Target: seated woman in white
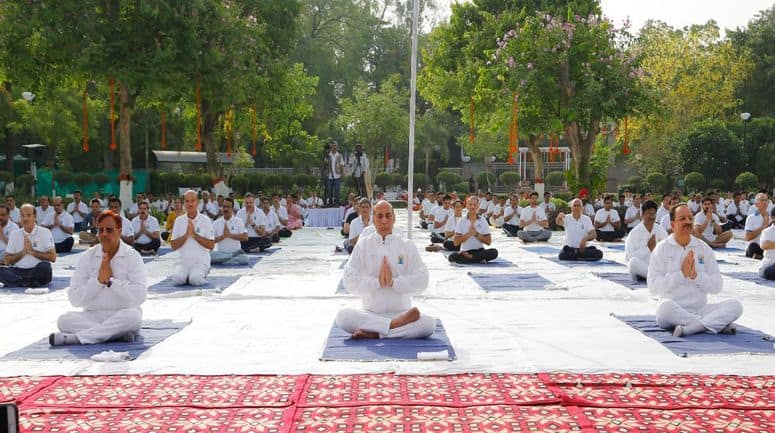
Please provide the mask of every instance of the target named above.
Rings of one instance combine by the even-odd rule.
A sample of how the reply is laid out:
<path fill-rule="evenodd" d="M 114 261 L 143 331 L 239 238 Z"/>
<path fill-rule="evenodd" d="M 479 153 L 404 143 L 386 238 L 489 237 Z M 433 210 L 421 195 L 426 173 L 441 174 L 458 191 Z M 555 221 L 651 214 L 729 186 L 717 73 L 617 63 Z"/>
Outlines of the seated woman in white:
<path fill-rule="evenodd" d="M 374 231 L 369 234 L 361 236 L 345 268 L 343 280 L 344 286 L 348 292 L 361 297 L 361 308 L 346 308 L 340 311 L 336 318 L 337 326 L 351 334 L 353 339 L 368 338 L 425 338 L 433 335 L 436 325 L 436 318 L 422 315 L 417 308 L 411 306 L 411 295 L 422 293 L 427 287 L 429 278 L 426 266 L 422 261 L 414 243 L 393 233 L 395 217 L 392 207 L 388 201 L 380 201 L 374 207 Z"/>
<path fill-rule="evenodd" d="M 641 212 L 642 218 L 642 222 L 635 226 L 628 236 L 625 241 L 625 260 L 627 261 L 630 274 L 633 280 L 646 280 L 648 274 L 648 270 L 651 254 L 657 244 L 668 236 L 664 228 L 655 222 L 658 204 L 648 199 L 642 206 Z"/>
<path fill-rule="evenodd" d="M 718 294 L 722 288 L 722 279 L 714 253 L 708 244 L 693 236 L 694 218 L 687 204 L 679 204 L 670 210 L 673 234 L 657 245 L 651 256 L 647 279 L 650 292 L 662 298 L 656 313 L 656 322 L 662 329 L 673 329 L 673 335 L 677 337 L 703 332 L 720 333 L 735 333 L 733 322 L 742 315 L 743 307 L 739 301 L 731 299 L 714 304 L 707 303 L 707 294 Z"/>
<path fill-rule="evenodd" d="M 121 241 L 121 217 L 109 210 L 100 213 L 97 223 L 100 244 L 94 246 L 82 254 L 72 278 L 68 293 L 69 300 L 74 307 L 84 309 L 80 312 L 67 312 L 58 319 L 59 332 L 49 335 L 50 345 L 85 344 L 94 344 L 115 340 L 133 342 L 140 327 L 142 318 L 141 304 L 145 301 L 147 291 L 145 266 L 138 252 Z"/>

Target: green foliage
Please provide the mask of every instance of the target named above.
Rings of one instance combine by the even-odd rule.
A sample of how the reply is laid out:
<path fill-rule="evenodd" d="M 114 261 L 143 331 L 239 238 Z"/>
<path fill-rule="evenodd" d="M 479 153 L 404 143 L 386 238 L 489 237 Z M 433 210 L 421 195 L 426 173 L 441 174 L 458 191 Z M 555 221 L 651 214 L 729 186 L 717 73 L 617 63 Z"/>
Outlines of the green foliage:
<path fill-rule="evenodd" d="M 280 188 L 281 188 L 281 181 L 282 183 L 281 175 L 277 174 L 267 174 L 264 178 L 263 189 L 268 190 L 267 192 Z"/>
<path fill-rule="evenodd" d="M 439 172 L 436 176 L 436 180 L 439 184 L 439 189 L 443 188 L 447 190 L 454 188 L 463 181 L 461 176 L 454 172 L 444 170 Z M 466 188 L 467 191 L 467 185 Z"/>
<path fill-rule="evenodd" d="M 640 192 L 643 190 L 643 184 L 644 180 L 642 176 L 636 175 L 628 177 L 627 182 L 632 187 L 631 191 Z"/>
<path fill-rule="evenodd" d="M 248 191 L 248 176 L 244 174 L 238 174 L 230 177 L 229 182 L 229 186 L 235 191 L 237 195 L 242 196 Z"/>
<path fill-rule="evenodd" d="M 4 182 L 9 183 L 14 181 L 14 177 L 12 173 L 8 171 L 0 171 L 0 182 Z"/>
<path fill-rule="evenodd" d="M 741 173 L 737 176 L 735 180 L 735 184 L 739 186 L 743 191 L 747 192 L 754 191 L 758 186 L 759 182 L 758 178 L 755 174 L 746 171 Z"/>
<path fill-rule="evenodd" d="M 704 175 L 700 173 L 696 172 L 691 172 L 685 175 L 684 180 L 687 190 L 691 192 L 703 191 L 705 187 L 706 183 L 706 179 Z"/>
<path fill-rule="evenodd" d="M 723 179 L 717 178 L 716 179 L 712 179 L 709 183 L 709 187 L 712 189 L 716 190 L 717 189 L 723 191 L 727 189 L 728 183 L 728 182 Z"/>
<path fill-rule="evenodd" d="M 554 171 L 547 174 L 545 178 L 545 183 L 550 186 L 561 186 L 565 181 L 565 173 L 560 171 Z"/>
<path fill-rule="evenodd" d="M 769 9 L 761 11 L 748 24 L 747 28 L 733 30 L 727 29 L 728 37 L 740 52 L 749 52 L 755 65 L 754 69 L 744 84 L 738 88 L 737 96 L 744 102 L 743 109 L 757 115 L 775 116 L 775 110 L 772 103 L 775 98 L 775 43 L 775 6 L 771 6 Z"/>
<path fill-rule="evenodd" d="M 771 190 L 775 184 L 775 140 L 760 147 L 757 153 L 756 171 L 763 182 L 767 184 L 768 190 Z"/>
<path fill-rule="evenodd" d="M 255 193 L 260 190 L 264 189 L 268 185 L 268 181 L 267 176 L 261 173 L 257 172 L 251 172 L 247 175 L 248 179 L 248 183 L 247 192 L 251 192 Z"/>
<path fill-rule="evenodd" d="M 414 174 L 413 183 L 414 189 L 421 188 L 425 191 L 429 186 L 433 187 L 429 176 L 423 173 L 419 173 L 415 172 Z M 408 175 L 402 177 L 402 185 L 409 187 L 408 186 Z"/>
<path fill-rule="evenodd" d="M 574 196 L 571 192 L 567 191 L 560 191 L 553 193 L 554 198 L 564 200 L 562 201 L 568 202 L 574 198 Z"/>
<path fill-rule="evenodd" d="M 558 212 L 569 213 L 570 211 L 570 207 L 567 200 L 563 198 L 557 197 L 556 193 L 555 196 L 551 198 L 551 202 L 555 205 L 557 213 Z"/>
<path fill-rule="evenodd" d="M 521 179 L 521 177 L 518 172 L 512 171 L 505 171 L 499 174 L 499 180 L 500 184 L 504 185 L 511 188 L 518 186 Z"/>
<path fill-rule="evenodd" d="M 646 183 L 649 187 L 651 191 L 656 194 L 662 193 L 666 192 L 668 181 L 667 177 L 662 173 L 656 172 L 652 172 L 646 176 Z"/>
<path fill-rule="evenodd" d="M 389 187 L 393 185 L 393 177 L 390 173 L 384 172 L 379 172 L 374 178 L 374 182 L 381 190 L 385 191 Z"/>
<path fill-rule="evenodd" d="M 678 151 L 686 171 L 696 171 L 708 177 L 717 176 L 723 179 L 732 179 L 739 173 L 744 170 L 743 149 L 740 140 L 720 121 L 702 121 L 692 125 L 687 132 L 685 139 L 678 145 Z"/>
<path fill-rule="evenodd" d="M 211 179 L 208 173 L 193 173 L 189 174 L 183 174 L 180 187 L 201 188 L 209 188 L 211 185 Z"/>
<path fill-rule="evenodd" d="M 73 179 L 73 175 L 70 171 L 66 170 L 57 170 L 53 176 L 53 180 L 56 181 L 60 188 L 70 183 Z"/>
<path fill-rule="evenodd" d="M 314 188 L 317 184 L 318 179 L 314 176 L 307 174 L 302 173 L 295 176 L 294 181 L 295 185 L 302 188 Z"/>
<path fill-rule="evenodd" d="M 460 182 L 452 185 L 454 186 L 451 188 L 448 187 L 447 190 L 449 192 L 455 192 L 459 194 L 467 194 L 469 191 L 469 186 L 468 182 Z"/>
<path fill-rule="evenodd" d="M 110 177 L 103 173 L 98 173 L 94 174 L 93 179 L 94 183 L 99 186 L 102 186 L 106 185 L 110 181 Z"/>
<path fill-rule="evenodd" d="M 488 171 L 484 171 L 477 174 L 476 179 L 478 188 L 484 191 L 488 190 L 495 185 L 496 178 L 494 174 Z"/>
<path fill-rule="evenodd" d="M 21 192 L 27 192 L 31 190 L 31 187 L 33 180 L 32 174 L 26 173 L 16 177 L 14 181 L 14 185 L 16 189 Z"/>
<path fill-rule="evenodd" d="M 78 173 L 73 176 L 73 182 L 77 185 L 81 187 L 85 187 L 87 185 L 92 182 L 92 175 L 91 175 L 87 173 L 80 172 L 82 173 Z"/>
<path fill-rule="evenodd" d="M 394 172 L 392 175 L 392 184 L 401 187 L 407 187 L 406 178 L 406 176 L 399 173 Z"/>

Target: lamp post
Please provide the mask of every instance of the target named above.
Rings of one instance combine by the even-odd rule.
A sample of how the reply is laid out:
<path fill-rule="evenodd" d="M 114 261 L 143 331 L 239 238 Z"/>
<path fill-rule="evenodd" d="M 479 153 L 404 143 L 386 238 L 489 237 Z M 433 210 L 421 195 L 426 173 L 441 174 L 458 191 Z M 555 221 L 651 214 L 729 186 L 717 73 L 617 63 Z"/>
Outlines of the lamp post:
<path fill-rule="evenodd" d="M 751 114 L 747 112 L 745 112 L 740 114 L 740 116 L 743 122 L 744 126 L 744 147 L 747 152 L 747 124 L 751 118 Z"/>

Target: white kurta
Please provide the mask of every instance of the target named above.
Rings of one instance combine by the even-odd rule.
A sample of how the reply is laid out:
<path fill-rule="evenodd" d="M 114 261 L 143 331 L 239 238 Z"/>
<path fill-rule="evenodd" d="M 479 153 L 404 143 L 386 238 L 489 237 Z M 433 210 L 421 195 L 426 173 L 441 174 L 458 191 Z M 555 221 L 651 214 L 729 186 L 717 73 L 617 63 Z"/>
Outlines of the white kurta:
<path fill-rule="evenodd" d="M 454 216 L 454 209 L 450 208 L 444 209 L 444 206 L 438 206 L 434 211 L 434 218 L 433 225 L 431 228 L 431 232 L 439 234 L 443 236 L 447 223 L 450 218 Z M 436 227 L 436 223 L 442 223 L 440 227 Z"/>
<path fill-rule="evenodd" d="M 196 286 L 205 284 L 205 280 L 210 268 L 210 250 L 201 245 L 194 239 L 190 236 L 179 249 L 179 259 L 175 266 L 171 277 L 175 285 L 182 285 L 187 283 Z M 214 238 L 214 232 L 212 222 L 210 218 L 202 214 L 198 214 L 193 220 L 196 233 L 200 236 L 213 240 Z M 176 239 L 185 235 L 188 226 L 189 218 L 186 213 L 176 218 L 171 236 L 172 239 Z"/>
<path fill-rule="evenodd" d="M 474 236 L 471 236 L 460 245 L 460 251 L 469 251 L 484 248 L 484 244 Z M 468 216 L 464 216 L 457 224 L 455 230 L 456 235 L 465 235 L 471 228 L 471 221 Z M 478 217 L 474 223 L 474 226 L 477 233 L 482 235 L 486 235 L 490 234 L 489 226 L 483 217 Z"/>
<path fill-rule="evenodd" d="M 709 332 L 718 333 L 742 314 L 742 305 L 736 300 L 729 300 L 716 304 L 707 304 L 707 295 L 719 293 L 722 288 L 722 280 L 717 261 L 711 248 L 704 242 L 691 235 L 689 244 L 685 247 L 680 246 L 672 234 L 657 245 L 651 256 L 647 279 L 650 292 L 662 299 L 656 314 L 656 320 L 660 327 L 667 329 L 680 325 L 688 325 L 698 320 Z M 697 275 L 694 280 L 684 277 L 681 268 L 684 259 L 689 251 L 693 251 Z"/>
<path fill-rule="evenodd" d="M 81 255 L 67 292 L 69 300 L 74 307 L 84 309 L 80 312 L 67 312 L 58 319 L 59 331 L 75 334 L 83 344 L 92 344 L 104 342 L 130 331 L 139 330 L 142 318 L 141 304 L 145 301 L 147 291 L 146 270 L 141 257 L 137 251 L 122 242 L 110 263 L 112 273 L 111 286 L 100 284 L 98 278 L 104 252 L 101 245 L 94 246 Z"/>
<path fill-rule="evenodd" d="M 24 250 L 24 239 L 29 238 L 33 250 L 40 252 L 48 252 L 55 248 L 54 240 L 50 230 L 41 226 L 35 225 L 32 232 L 28 232 L 23 228 L 10 232 L 8 243 L 6 247 L 6 254 L 16 254 Z M 14 266 L 23 269 L 29 269 L 35 267 L 41 260 L 30 254 L 26 254 L 20 260 L 16 262 Z"/>
<path fill-rule="evenodd" d="M 378 333 L 381 338 L 423 338 L 432 335 L 435 329 L 436 319 L 423 314 L 419 320 L 398 328 L 390 329 L 390 323 L 393 318 L 411 308 L 411 296 L 426 290 L 429 279 L 428 272 L 413 242 L 394 234 L 389 235 L 384 238 L 373 230 L 368 235 L 364 232 L 356 245 L 344 270 L 343 283 L 348 292 L 361 297 L 361 308 L 347 308 L 340 311 L 336 320 L 339 327 L 350 333 L 360 330 Z M 387 257 L 393 278 L 393 287 L 380 287 L 379 276 L 384 257 Z"/>
<path fill-rule="evenodd" d="M 760 265 L 759 272 L 760 276 L 764 277 L 764 270 L 771 265 L 775 264 L 775 249 L 769 249 L 765 250 L 764 249 L 763 258 Z M 771 242 L 775 242 L 775 225 L 771 225 L 771 226 L 763 230 L 760 236 L 761 244 L 767 241 Z"/>
<path fill-rule="evenodd" d="M 648 242 L 653 234 L 657 243 L 667 238 L 667 231 L 658 224 L 654 224 L 650 233 L 644 224 L 640 223 L 631 231 L 625 240 L 625 260 L 627 261 L 629 270 L 634 279 L 638 276 L 643 278 L 647 278 L 650 259 L 652 252 L 648 247 Z"/>

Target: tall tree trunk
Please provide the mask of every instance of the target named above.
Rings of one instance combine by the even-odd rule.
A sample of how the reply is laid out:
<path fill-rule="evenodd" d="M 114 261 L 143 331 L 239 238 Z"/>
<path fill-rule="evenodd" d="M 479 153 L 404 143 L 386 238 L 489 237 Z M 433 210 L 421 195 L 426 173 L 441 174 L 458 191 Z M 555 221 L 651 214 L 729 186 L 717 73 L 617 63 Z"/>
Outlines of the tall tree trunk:
<path fill-rule="evenodd" d="M 591 174 L 589 169 L 589 165 L 592 154 L 592 149 L 594 144 L 595 138 L 599 132 L 599 121 L 591 121 L 588 132 L 584 135 L 577 122 L 572 122 L 566 126 L 566 138 L 572 153 L 572 167 L 577 180 L 581 187 L 591 187 Z"/>
<path fill-rule="evenodd" d="M 133 188 L 132 173 L 131 138 L 130 134 L 131 126 L 131 119 L 136 97 L 124 83 L 117 81 L 119 92 L 119 120 L 118 124 L 119 134 L 120 170 L 120 198 L 125 209 L 131 205 Z"/>
<path fill-rule="evenodd" d="M 543 174 L 544 168 L 543 155 L 539 147 L 539 141 L 540 137 L 534 134 L 530 134 L 528 141 L 528 150 L 530 153 L 534 163 L 534 174 L 535 182 L 539 183 L 543 182 Z"/>
<path fill-rule="evenodd" d="M 206 153 L 207 161 L 207 170 L 212 178 L 220 178 L 223 174 L 223 167 L 218 158 L 219 148 L 219 141 L 216 135 L 218 123 L 219 113 L 211 112 L 209 103 L 204 99 L 201 104 L 202 108 L 203 138 L 203 142 Z"/>

